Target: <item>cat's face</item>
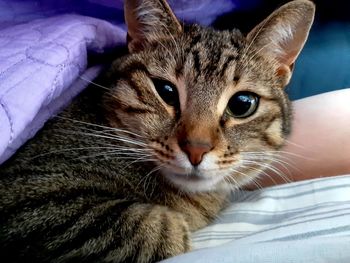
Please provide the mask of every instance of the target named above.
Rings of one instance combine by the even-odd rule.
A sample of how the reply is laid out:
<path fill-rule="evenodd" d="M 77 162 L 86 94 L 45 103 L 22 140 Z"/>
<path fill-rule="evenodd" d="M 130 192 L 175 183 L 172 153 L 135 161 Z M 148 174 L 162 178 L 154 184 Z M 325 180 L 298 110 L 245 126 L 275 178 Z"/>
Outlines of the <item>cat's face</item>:
<path fill-rule="evenodd" d="M 216 31 L 195 25 L 182 27 L 178 22 L 165 2 L 152 0 L 136 1 L 126 1 L 126 15 L 130 55 L 115 62 L 111 74 L 117 76 L 111 95 L 106 98 L 106 107 L 108 111 L 108 118 L 112 126 L 123 128 L 139 135 L 132 138 L 138 144 L 130 144 L 130 147 L 137 148 L 152 158 L 157 163 L 162 174 L 176 186 L 185 191 L 205 191 L 214 189 L 224 181 L 237 187 L 249 182 L 256 177 L 271 160 L 273 153 L 282 146 L 290 130 L 291 112 L 290 104 L 283 89 L 290 79 L 292 66 L 304 43 L 313 19 L 314 7 L 311 2 L 304 0 L 293 1 L 276 11 L 244 37 L 239 31 Z"/>

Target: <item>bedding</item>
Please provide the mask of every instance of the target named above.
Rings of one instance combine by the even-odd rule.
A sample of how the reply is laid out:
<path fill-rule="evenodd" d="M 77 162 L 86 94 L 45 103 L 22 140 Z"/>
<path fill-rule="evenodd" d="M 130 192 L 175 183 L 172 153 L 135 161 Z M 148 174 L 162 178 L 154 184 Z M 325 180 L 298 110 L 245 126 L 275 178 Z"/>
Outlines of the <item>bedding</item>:
<path fill-rule="evenodd" d="M 282 263 L 310 262 L 317 263 L 325 262 L 350 263 L 350 175 L 336 177 L 317 179 L 266 188 L 261 190 L 236 192 L 232 194 L 230 206 L 222 212 L 217 220 L 207 227 L 193 234 L 194 247 L 196 251 L 164 261 L 168 263 L 180 263 L 225 262 L 246 263 L 250 262 L 269 263 Z"/>
<path fill-rule="evenodd" d="M 87 70 L 87 52 L 101 53 L 124 42 L 125 33 L 122 29 L 113 26 L 109 23 L 98 19 L 74 15 L 63 15 L 48 18 L 35 20 L 30 22 L 7 27 L 0 31 L 0 128 L 1 135 L 0 140 L 0 164 L 8 158 L 27 140 L 35 134 L 48 118 L 52 116 L 67 103 L 89 83 L 82 84 L 82 79 L 78 77 L 85 73 L 92 79 L 99 73 L 98 67 Z"/>

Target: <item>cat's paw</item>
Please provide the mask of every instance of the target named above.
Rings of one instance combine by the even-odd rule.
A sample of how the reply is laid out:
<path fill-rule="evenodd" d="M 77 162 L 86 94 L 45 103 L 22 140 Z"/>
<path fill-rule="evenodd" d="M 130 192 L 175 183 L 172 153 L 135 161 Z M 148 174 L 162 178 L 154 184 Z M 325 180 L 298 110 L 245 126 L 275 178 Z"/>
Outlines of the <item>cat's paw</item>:
<path fill-rule="evenodd" d="M 108 253 L 105 258 L 105 262 L 154 262 L 184 253 L 190 250 L 190 233 L 188 225 L 181 213 L 172 210 L 164 206 L 145 204 L 135 204 L 130 207 L 120 219 L 122 223 L 120 233 L 122 241 L 120 247 Z"/>

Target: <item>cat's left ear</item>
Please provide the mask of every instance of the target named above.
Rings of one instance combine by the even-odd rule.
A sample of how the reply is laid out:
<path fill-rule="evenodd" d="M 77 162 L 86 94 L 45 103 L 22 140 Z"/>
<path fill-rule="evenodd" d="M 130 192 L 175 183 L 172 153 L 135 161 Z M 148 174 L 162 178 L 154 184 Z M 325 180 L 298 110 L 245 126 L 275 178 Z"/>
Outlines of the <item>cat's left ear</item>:
<path fill-rule="evenodd" d="M 266 55 L 275 59 L 279 64 L 276 74 L 285 76 L 285 85 L 289 82 L 294 64 L 307 39 L 314 18 L 315 6 L 310 0 L 295 0 L 284 5 L 275 11 L 268 17 L 258 25 L 247 35 L 247 39 L 250 44 L 255 46 L 259 52 L 265 52 Z"/>
<path fill-rule="evenodd" d="M 175 16 L 167 2 L 164 0 L 125 0 L 124 5 L 124 15 L 128 30 L 128 47 L 130 52 L 133 52 L 142 49 L 144 45 L 150 42 L 159 40 L 161 38 L 173 37 L 182 32 L 182 28 L 181 25 Z"/>

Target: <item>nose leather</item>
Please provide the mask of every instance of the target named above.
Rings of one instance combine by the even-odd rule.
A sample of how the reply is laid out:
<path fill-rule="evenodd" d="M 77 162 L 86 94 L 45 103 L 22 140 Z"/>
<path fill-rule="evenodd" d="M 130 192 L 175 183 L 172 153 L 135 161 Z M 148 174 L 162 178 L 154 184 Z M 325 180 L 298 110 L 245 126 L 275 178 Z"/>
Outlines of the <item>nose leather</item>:
<path fill-rule="evenodd" d="M 212 148 L 212 145 L 208 143 L 195 142 L 185 141 L 187 142 L 180 143 L 180 147 L 182 150 L 182 151 L 186 153 L 192 165 L 196 166 L 200 164 L 202 160 L 204 155 L 209 152 Z"/>

